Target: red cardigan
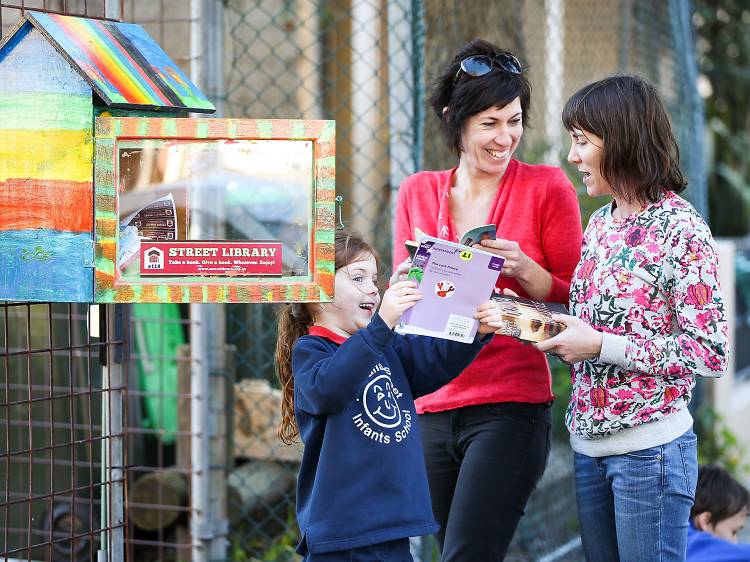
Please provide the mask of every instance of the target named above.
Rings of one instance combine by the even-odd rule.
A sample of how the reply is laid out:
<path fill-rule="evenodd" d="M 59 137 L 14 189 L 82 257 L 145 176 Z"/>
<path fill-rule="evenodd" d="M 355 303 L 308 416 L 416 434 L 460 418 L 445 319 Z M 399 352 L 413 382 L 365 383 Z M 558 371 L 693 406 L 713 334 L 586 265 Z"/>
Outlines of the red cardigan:
<path fill-rule="evenodd" d="M 545 300 L 567 304 L 571 276 L 580 258 L 582 234 L 580 211 L 575 190 L 561 169 L 555 167 L 525 164 L 512 159 L 499 184 L 495 200 L 489 209 L 486 222 L 497 225 L 497 237 L 517 241 L 521 250 L 553 275 L 553 283 Z M 474 361 L 460 376 L 437 391 L 417 400 L 418 413 L 437 412 L 471 405 L 501 402 L 544 403 L 552 400 L 550 372 L 545 356 L 530 345 L 525 345 L 510 337 L 495 336 Z M 430 235 L 457 242 L 460 234 L 455 231 L 449 205 L 452 171 L 427 171 L 414 174 L 403 181 L 398 192 L 394 240 L 394 268 L 408 257 L 403 241 L 414 238 L 415 226 Z M 509 288 L 522 296 L 528 296 L 517 281 L 500 276 L 498 288 Z"/>

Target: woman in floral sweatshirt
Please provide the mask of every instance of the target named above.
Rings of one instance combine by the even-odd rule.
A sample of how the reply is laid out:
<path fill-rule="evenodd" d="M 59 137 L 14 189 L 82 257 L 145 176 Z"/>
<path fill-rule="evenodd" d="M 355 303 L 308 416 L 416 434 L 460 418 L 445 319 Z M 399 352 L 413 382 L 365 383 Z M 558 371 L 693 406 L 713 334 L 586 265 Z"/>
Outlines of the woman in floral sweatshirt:
<path fill-rule="evenodd" d="M 584 236 L 581 259 L 572 278 L 570 297 L 571 317 L 559 317 L 568 327 L 562 334 L 536 346 L 572 364 L 573 390 L 566 417 L 575 456 L 577 502 L 585 557 L 590 561 L 684 561 L 688 524 L 697 478 L 697 449 L 688 405 L 696 376 L 719 377 L 727 364 L 727 328 L 719 286 L 717 257 L 710 229 L 691 205 L 677 194 L 687 185 L 678 166 L 678 149 L 667 114 L 653 87 L 638 77 L 616 76 L 590 84 L 573 95 L 564 108 L 563 121 L 573 140 L 568 160 L 578 168 L 590 196 L 612 196 L 614 201 L 592 214 Z"/>

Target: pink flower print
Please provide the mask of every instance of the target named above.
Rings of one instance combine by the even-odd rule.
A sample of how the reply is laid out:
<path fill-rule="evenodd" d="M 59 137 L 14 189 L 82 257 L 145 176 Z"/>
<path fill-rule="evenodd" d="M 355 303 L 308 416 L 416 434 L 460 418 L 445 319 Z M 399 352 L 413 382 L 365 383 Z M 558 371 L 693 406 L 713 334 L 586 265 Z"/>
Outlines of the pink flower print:
<path fill-rule="evenodd" d="M 701 313 L 696 316 L 696 324 L 701 331 L 707 331 L 707 328 L 714 323 L 715 320 L 718 313 L 716 309 L 709 309 L 702 313 Z"/>
<path fill-rule="evenodd" d="M 629 389 L 621 389 L 614 394 L 621 400 L 626 400 L 631 399 L 635 396 L 634 395 L 633 391 Z"/>
<path fill-rule="evenodd" d="M 649 377 L 640 380 L 640 388 L 643 390 L 655 390 L 657 386 L 656 382 L 653 378 Z"/>
<path fill-rule="evenodd" d="M 667 367 L 667 375 L 670 376 L 678 376 L 682 374 L 683 370 L 683 369 L 680 365 L 676 365 L 674 364 Z"/>
<path fill-rule="evenodd" d="M 658 411 L 653 408 L 642 408 L 635 416 L 636 420 L 643 422 L 648 422 L 656 411 Z"/>
<path fill-rule="evenodd" d="M 604 412 L 604 410 L 600 409 L 595 409 L 593 414 L 592 417 L 594 421 L 604 421 L 605 417 Z"/>
<path fill-rule="evenodd" d="M 590 279 L 592 274 L 595 267 L 595 260 L 591 259 L 583 261 L 579 270 L 579 277 L 582 279 Z"/>
<path fill-rule="evenodd" d="M 625 236 L 625 241 L 628 247 L 632 247 L 640 245 L 644 241 L 646 237 L 647 231 L 645 228 L 636 226 L 629 229 Z"/>
<path fill-rule="evenodd" d="M 635 302 L 639 305 L 648 308 L 651 303 L 651 299 L 649 296 L 649 287 L 642 287 L 637 289 L 632 292 L 632 297 Z"/>
<path fill-rule="evenodd" d="M 718 354 L 713 353 L 705 355 L 704 359 L 705 363 L 708 368 L 713 371 L 722 371 L 725 366 L 725 362 Z"/>
<path fill-rule="evenodd" d="M 712 301 L 712 288 L 705 283 L 699 282 L 688 287 L 687 295 L 685 299 L 685 302 L 698 308 L 702 308 L 708 303 Z"/>
<path fill-rule="evenodd" d="M 639 308 L 631 308 L 628 313 L 627 317 L 629 321 L 636 323 L 642 323 L 644 319 L 644 313 L 643 309 Z"/>
<path fill-rule="evenodd" d="M 703 355 L 701 346 L 694 340 L 689 338 L 680 338 L 680 347 L 683 353 L 688 356 L 693 357 L 699 357 Z"/>
<path fill-rule="evenodd" d="M 611 406 L 610 412 L 616 416 L 620 416 L 628 409 L 629 405 L 627 402 L 622 401 L 618 401 Z"/>

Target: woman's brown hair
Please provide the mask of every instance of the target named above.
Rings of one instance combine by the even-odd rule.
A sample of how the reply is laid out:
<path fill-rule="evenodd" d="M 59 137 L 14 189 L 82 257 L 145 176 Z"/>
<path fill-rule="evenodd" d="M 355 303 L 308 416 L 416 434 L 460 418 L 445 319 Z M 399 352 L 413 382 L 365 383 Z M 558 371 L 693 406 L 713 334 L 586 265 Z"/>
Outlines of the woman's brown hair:
<path fill-rule="evenodd" d="M 294 345 L 299 338 L 307 334 L 314 321 L 314 305 L 299 303 L 294 303 L 284 306 L 279 315 L 278 336 L 275 353 L 275 363 L 282 391 L 281 413 L 282 417 L 277 433 L 280 440 L 286 444 L 290 444 L 298 437 L 299 433 L 294 413 L 294 378 L 292 370 L 292 352 Z M 378 256 L 375 250 L 358 235 L 342 230 L 337 230 L 335 234 L 334 246 L 335 252 L 335 271 L 362 258 L 373 256 L 377 262 Z"/>
<path fill-rule="evenodd" d="M 624 75 L 609 77 L 587 85 L 571 96 L 563 109 L 562 120 L 565 128 L 569 131 L 576 129 L 587 131 L 603 139 L 603 153 L 600 172 L 616 194 L 629 201 L 656 202 L 666 190 L 680 193 L 687 185 L 679 166 L 679 150 L 667 112 L 654 87 L 643 78 Z"/>

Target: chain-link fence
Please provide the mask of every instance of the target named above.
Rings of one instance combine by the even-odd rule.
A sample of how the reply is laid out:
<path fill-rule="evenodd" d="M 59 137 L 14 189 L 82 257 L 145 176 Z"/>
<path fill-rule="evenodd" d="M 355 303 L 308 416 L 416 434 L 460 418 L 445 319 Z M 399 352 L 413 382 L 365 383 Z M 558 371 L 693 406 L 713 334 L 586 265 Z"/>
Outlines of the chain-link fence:
<path fill-rule="evenodd" d="M 689 1 L 658 2 L 577 0 L 498 0 L 474 3 L 446 0 L 122 0 L 115 17 L 141 24 L 186 71 L 190 73 L 226 117 L 335 119 L 337 123 L 337 191 L 344 196 L 344 223 L 374 243 L 386 264 L 390 262 L 392 206 L 400 180 L 417 170 L 452 167 L 456 159 L 443 148 L 437 120 L 425 107 L 431 80 L 462 43 L 478 35 L 514 51 L 528 67 L 532 87 L 532 128 L 526 131 L 518 156 L 528 162 L 564 163 L 567 142 L 558 117 L 567 96 L 588 82 L 616 72 L 636 72 L 654 81 L 670 108 L 691 184 L 689 195 L 700 211 L 705 211 L 701 148 L 702 110 L 696 91 Z M 196 516 L 194 429 L 190 409 L 196 405 L 196 389 L 191 387 L 190 334 L 191 308 L 174 305 L 153 308 L 137 305 L 130 310 L 133 345 L 129 393 L 128 554 L 132 560 L 187 560 L 196 541 L 223 531 L 189 525 Z M 228 420 L 233 428 L 228 459 L 214 457 L 200 470 L 225 470 L 226 491 L 218 507 L 229 519 L 227 557 L 234 560 L 295 560 L 294 486 L 300 450 L 281 446 L 273 434 L 280 410 L 273 363 L 277 321 L 273 306 L 228 305 L 222 309 L 224 329 L 214 334 L 233 351 L 233 361 L 219 376 L 236 380 Z M 556 427 L 558 437 L 545 477 L 529 504 L 508 560 L 577 560 L 581 559 L 565 429 Z M 5 33 L 25 6 L 110 18 L 113 3 L 40 0 L 2 4 L 0 19 Z M 557 412 L 567 393 L 565 374 L 556 368 Z M 422 560 L 438 559 L 429 539 L 417 547 Z M 213 408 L 224 408 L 224 397 L 213 396 Z M 18 528 L 32 527 L 28 510 Z M 595 204 L 584 200 L 584 216 Z"/>

